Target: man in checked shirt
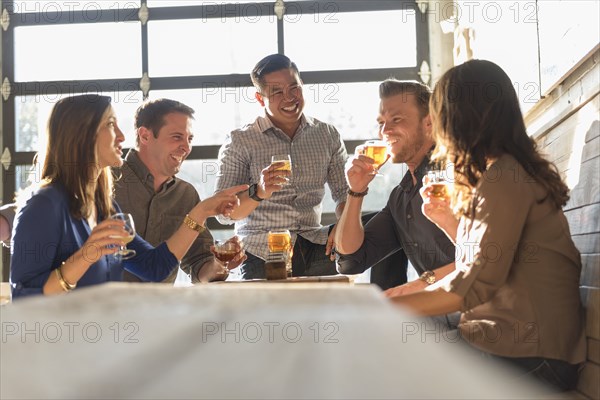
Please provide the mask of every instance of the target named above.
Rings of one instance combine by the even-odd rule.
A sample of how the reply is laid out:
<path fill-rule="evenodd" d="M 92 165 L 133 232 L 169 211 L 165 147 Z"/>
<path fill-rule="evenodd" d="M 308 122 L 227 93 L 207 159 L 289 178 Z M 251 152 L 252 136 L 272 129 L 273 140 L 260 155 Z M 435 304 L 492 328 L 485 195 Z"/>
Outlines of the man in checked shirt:
<path fill-rule="evenodd" d="M 337 273 L 331 255 L 335 228 L 320 225 L 322 202 L 327 182 L 336 206 L 336 214 L 339 219 L 344 206 L 348 189 L 344 171 L 347 154 L 340 135 L 335 127 L 303 114 L 304 104 L 302 89 L 303 84 L 297 67 L 287 56 L 273 53 L 258 62 L 251 73 L 251 78 L 256 89 L 255 97 L 266 112 L 252 123 L 230 133 L 219 151 L 219 171 L 216 184 L 216 191 L 238 184 L 251 184 L 249 191 L 239 195 L 241 206 L 228 218 L 218 217 L 221 223 L 230 224 L 234 222 L 236 233 L 243 241 L 248 259 L 239 268 L 242 279 L 265 278 L 264 264 L 269 252 L 267 240 L 269 230 L 289 230 L 292 236 L 293 249 L 292 270 L 294 276 L 319 275 L 332 275 Z M 271 165 L 271 157 L 278 154 L 287 154 L 291 155 L 292 173 L 276 170 L 282 165 Z"/>

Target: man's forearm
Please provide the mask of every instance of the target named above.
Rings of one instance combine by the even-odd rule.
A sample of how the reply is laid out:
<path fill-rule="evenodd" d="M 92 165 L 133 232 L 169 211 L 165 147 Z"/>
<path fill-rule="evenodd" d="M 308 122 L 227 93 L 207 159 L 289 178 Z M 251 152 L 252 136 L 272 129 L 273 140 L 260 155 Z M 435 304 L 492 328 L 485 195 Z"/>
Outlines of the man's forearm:
<path fill-rule="evenodd" d="M 245 192 L 237 196 L 240 200 L 240 204 L 231 214 L 229 218 L 233 220 L 238 220 L 246 218 L 249 214 L 250 215 L 261 203 L 250 198 L 247 192 Z"/>
<path fill-rule="evenodd" d="M 349 196 L 346 202 L 341 216 L 337 224 L 336 236 L 335 237 L 336 249 L 342 254 L 351 254 L 357 251 L 363 243 L 364 237 L 364 231 L 361 219 L 361 210 L 363 198 L 353 197 Z"/>
<path fill-rule="evenodd" d="M 337 220 L 338 220 L 341 218 L 343 211 L 345 207 L 346 202 L 339 203 L 335 210 L 335 212 Z"/>

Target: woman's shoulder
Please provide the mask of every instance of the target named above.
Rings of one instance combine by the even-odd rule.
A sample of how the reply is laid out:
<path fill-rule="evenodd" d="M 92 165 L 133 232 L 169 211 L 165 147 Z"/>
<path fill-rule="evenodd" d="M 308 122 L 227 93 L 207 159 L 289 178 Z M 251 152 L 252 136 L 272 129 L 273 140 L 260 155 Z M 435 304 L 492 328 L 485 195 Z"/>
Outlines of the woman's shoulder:
<path fill-rule="evenodd" d="M 68 199 L 66 191 L 59 185 L 55 184 L 51 184 L 49 185 L 45 185 L 41 187 L 27 189 L 19 195 L 19 208 L 23 208 L 27 206 L 35 204 L 39 206 L 44 205 L 51 208 L 59 208 L 66 207 L 68 203 Z"/>
<path fill-rule="evenodd" d="M 533 198 L 537 197 L 536 193 L 539 189 L 539 185 L 527 171 L 527 166 L 523 166 L 519 161 L 509 154 L 504 154 L 491 164 L 484 174 L 478 186 L 479 192 L 494 196 L 509 197 L 522 200 L 529 194 Z"/>

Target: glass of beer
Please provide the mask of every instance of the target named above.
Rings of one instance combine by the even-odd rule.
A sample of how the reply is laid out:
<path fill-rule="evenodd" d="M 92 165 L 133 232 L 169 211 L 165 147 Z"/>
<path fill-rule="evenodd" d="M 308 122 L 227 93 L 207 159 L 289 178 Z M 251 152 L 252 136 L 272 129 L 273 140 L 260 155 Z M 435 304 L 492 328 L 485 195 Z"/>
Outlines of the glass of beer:
<path fill-rule="evenodd" d="M 378 140 L 369 140 L 364 144 L 357 147 L 356 150 L 357 154 L 366 156 L 374 160 L 373 166 L 374 170 L 376 176 L 384 176 L 379 172 L 379 168 L 387 161 L 388 157 L 388 151 L 386 143 L 382 141 Z"/>
<path fill-rule="evenodd" d="M 450 187 L 450 181 L 448 178 L 446 170 L 432 170 L 427 172 L 428 185 L 432 187 L 431 192 L 433 197 L 439 198 L 443 198 L 449 196 L 451 188 Z"/>
<path fill-rule="evenodd" d="M 271 254 L 281 254 L 286 263 L 286 267 L 287 275 L 290 276 L 292 275 L 292 258 L 293 250 L 291 244 L 291 235 L 289 230 L 277 230 L 275 231 L 269 231 L 268 238 L 268 244 L 269 250 Z"/>
<path fill-rule="evenodd" d="M 133 217 L 128 213 L 117 213 L 109 217 L 111 219 L 123 221 L 125 224 L 124 227 L 125 232 L 124 236 L 120 237 L 126 244 L 131 242 L 134 238 L 136 233 L 135 228 Z M 130 259 L 136 255 L 136 251 L 132 249 L 127 249 L 126 246 L 120 246 L 119 250 L 115 254 L 119 256 L 123 260 Z"/>
<path fill-rule="evenodd" d="M 286 258 L 285 253 L 281 252 L 282 253 L 270 253 L 266 261 L 265 266 L 265 275 L 267 280 L 284 280 L 288 277 L 287 268 L 287 262 Z"/>
<path fill-rule="evenodd" d="M 272 156 L 271 163 L 271 164 L 276 163 L 283 163 L 283 166 L 280 167 L 275 170 L 278 171 L 289 171 L 290 175 L 286 178 L 287 181 L 281 185 L 284 186 L 289 185 L 291 178 L 292 169 L 291 156 L 288 154 L 279 154 L 281 155 L 276 155 Z"/>
<path fill-rule="evenodd" d="M 270 253 L 286 252 L 291 250 L 291 235 L 289 230 L 279 230 L 275 231 L 269 231 L 268 236 L 268 243 Z"/>

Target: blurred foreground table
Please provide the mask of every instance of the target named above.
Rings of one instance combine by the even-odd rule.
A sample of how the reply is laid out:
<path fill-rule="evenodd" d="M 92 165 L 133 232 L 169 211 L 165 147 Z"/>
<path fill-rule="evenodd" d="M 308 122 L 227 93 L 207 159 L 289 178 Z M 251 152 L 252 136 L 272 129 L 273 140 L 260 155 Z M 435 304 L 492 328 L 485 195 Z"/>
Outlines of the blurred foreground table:
<path fill-rule="evenodd" d="M 447 398 L 473 399 L 540 398 L 539 388 L 512 381 L 506 371 L 493 368 L 452 342 L 456 336 L 435 333 L 426 329 L 422 321 L 391 306 L 374 285 L 355 286 L 336 283 L 257 283 L 241 285 L 203 285 L 181 289 L 159 284 L 112 283 L 75 291 L 67 295 L 22 300 L 0 308 L 2 327 L 0 382 L 0 398 L 146 398 L 151 399 L 206 398 L 217 399 L 248 398 L 273 399 L 332 398 L 355 399 L 392 398 L 422 399 Z"/>

